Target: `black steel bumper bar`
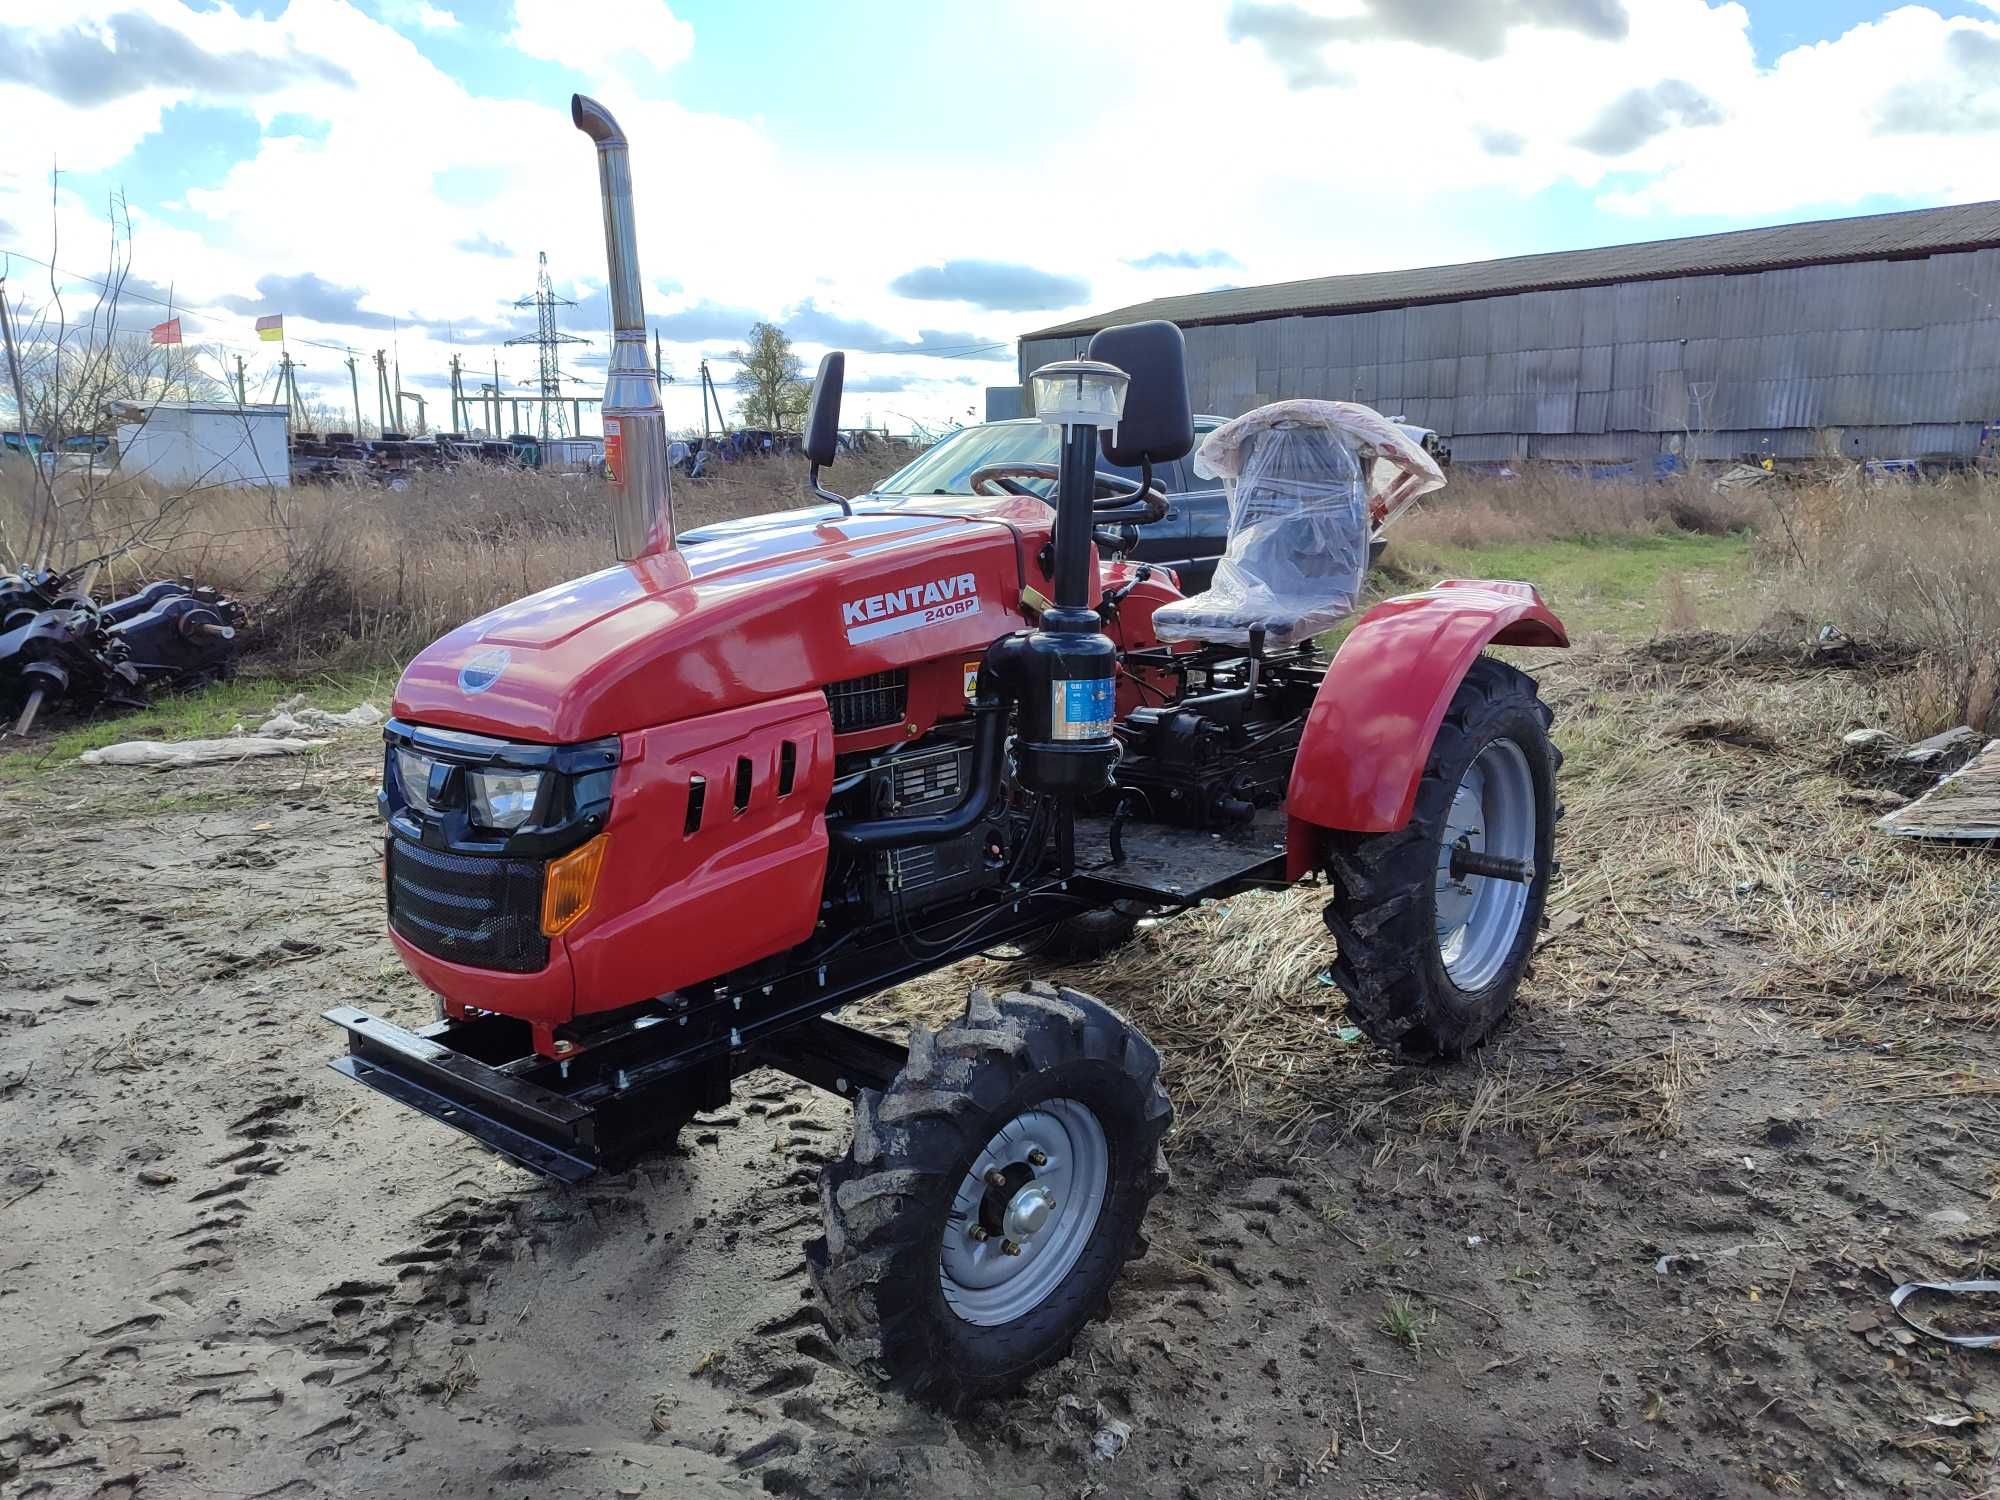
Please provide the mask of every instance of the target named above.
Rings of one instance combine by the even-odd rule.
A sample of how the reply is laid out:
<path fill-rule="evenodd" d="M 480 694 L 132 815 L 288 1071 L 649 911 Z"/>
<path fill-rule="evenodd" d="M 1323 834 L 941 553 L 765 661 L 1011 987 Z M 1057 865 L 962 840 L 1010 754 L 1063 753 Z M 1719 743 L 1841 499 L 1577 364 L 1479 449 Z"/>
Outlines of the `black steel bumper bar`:
<path fill-rule="evenodd" d="M 355 1007 L 335 1007 L 322 1015 L 347 1033 L 350 1053 L 331 1061 L 333 1069 L 406 1106 L 473 1137 L 488 1148 L 537 1173 L 573 1184 L 593 1176 L 604 1164 L 597 1147 L 594 1111 L 550 1090 L 518 1078 L 419 1033 L 412 1032 Z M 449 1023 L 440 1023 L 432 1032 L 448 1032 Z"/>
<path fill-rule="evenodd" d="M 666 1025 L 632 1029 L 611 1064 L 581 1056 L 574 1093 L 561 1092 L 561 1066 L 529 1054 L 503 1064 L 488 1061 L 514 1049 L 495 1045 L 510 1028 L 525 1033 L 526 1027 L 498 1016 L 461 1022 L 443 1021 L 415 1033 L 356 1007 L 336 1007 L 323 1014 L 348 1037 L 349 1053 L 330 1062 L 335 1071 L 457 1131 L 539 1175 L 574 1184 L 622 1167 L 668 1139 L 699 1112 L 723 1106 L 731 1078 L 758 1067 L 772 1067 L 851 1100 L 858 1089 L 886 1089 L 907 1055 L 901 1045 L 817 1015 L 789 1021 L 742 1047 L 677 1047 L 681 1031 Z"/>

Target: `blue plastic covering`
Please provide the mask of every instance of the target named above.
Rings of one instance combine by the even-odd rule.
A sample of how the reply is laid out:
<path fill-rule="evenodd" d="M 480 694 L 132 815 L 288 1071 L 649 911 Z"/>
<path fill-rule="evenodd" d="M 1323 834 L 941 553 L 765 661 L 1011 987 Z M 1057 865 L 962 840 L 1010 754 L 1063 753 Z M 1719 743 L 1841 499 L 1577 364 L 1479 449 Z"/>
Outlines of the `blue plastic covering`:
<path fill-rule="evenodd" d="M 1677 454 L 1661 453 L 1644 463 L 1637 461 L 1567 465 L 1558 466 L 1560 471 L 1598 483 L 1631 484 L 1662 482 L 1686 473 L 1687 466 Z"/>

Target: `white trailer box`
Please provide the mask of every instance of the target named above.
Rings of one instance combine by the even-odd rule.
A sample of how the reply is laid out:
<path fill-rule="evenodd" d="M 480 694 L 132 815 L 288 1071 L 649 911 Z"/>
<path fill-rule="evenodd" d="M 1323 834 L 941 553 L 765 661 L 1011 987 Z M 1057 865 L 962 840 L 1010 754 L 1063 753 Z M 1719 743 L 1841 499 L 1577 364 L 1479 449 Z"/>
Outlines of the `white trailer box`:
<path fill-rule="evenodd" d="M 544 470 L 567 471 L 595 470 L 601 465 L 603 457 L 603 438 L 596 436 L 556 437 L 540 442 L 541 466 Z"/>
<path fill-rule="evenodd" d="M 290 474 L 285 406 L 275 405 L 162 401 L 143 406 L 127 405 L 120 414 L 132 419 L 118 428 L 119 472 L 175 488 L 269 486 L 288 487 Z"/>

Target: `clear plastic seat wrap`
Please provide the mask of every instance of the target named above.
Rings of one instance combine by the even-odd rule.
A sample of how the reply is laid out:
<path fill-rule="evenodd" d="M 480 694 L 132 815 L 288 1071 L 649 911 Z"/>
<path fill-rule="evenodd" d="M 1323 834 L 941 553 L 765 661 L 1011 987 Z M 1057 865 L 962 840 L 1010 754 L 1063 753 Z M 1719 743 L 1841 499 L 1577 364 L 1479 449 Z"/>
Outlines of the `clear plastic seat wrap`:
<path fill-rule="evenodd" d="M 1193 459 L 1197 475 L 1224 478 L 1229 504 L 1228 541 L 1207 592 L 1156 611 L 1153 624 L 1162 640 L 1246 644 L 1259 627 L 1269 647 L 1293 645 L 1332 627 L 1351 611 L 1361 593 L 1373 527 L 1388 513 L 1445 482 L 1435 462 L 1394 423 L 1355 403 L 1294 400 L 1261 407 L 1220 427 L 1207 438 Z M 1370 471 L 1379 476 L 1377 492 L 1371 495 Z"/>

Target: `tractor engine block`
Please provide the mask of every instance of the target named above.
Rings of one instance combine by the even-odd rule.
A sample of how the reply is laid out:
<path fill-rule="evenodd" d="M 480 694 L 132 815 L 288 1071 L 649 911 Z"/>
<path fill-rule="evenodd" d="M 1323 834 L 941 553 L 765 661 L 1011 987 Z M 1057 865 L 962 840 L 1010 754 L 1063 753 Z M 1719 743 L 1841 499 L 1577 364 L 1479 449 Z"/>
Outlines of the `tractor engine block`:
<path fill-rule="evenodd" d="M 880 920 L 1003 883 L 1014 842 L 1003 803 L 996 803 L 994 816 L 954 840 L 873 851 L 866 856 L 860 892 L 862 906 L 869 920 Z M 862 789 L 867 818 L 915 817 L 948 810 L 958 802 L 972 773 L 973 755 L 970 745 L 948 740 L 909 747 L 880 757 L 866 771 Z"/>

